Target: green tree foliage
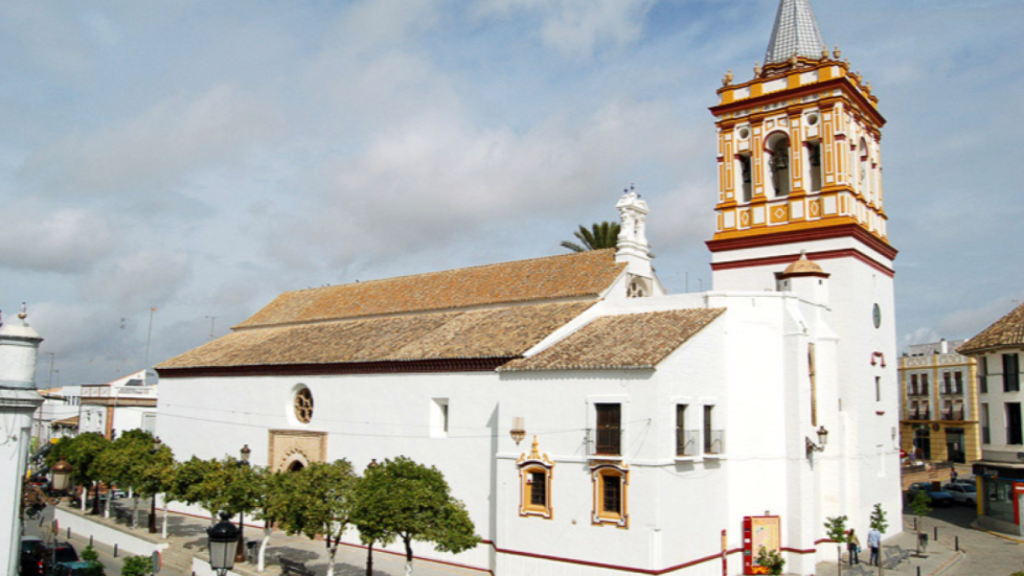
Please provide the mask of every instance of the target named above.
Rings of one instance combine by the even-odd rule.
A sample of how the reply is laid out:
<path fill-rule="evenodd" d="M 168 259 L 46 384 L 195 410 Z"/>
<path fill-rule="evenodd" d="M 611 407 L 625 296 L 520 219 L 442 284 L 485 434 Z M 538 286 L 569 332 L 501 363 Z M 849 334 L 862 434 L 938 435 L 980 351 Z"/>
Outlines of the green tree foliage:
<path fill-rule="evenodd" d="M 242 480 L 246 487 L 239 490 L 243 493 L 233 497 L 246 504 L 245 512 L 253 515 L 253 517 L 264 521 L 267 527 L 264 531 L 264 536 L 261 543 L 258 556 L 258 571 L 262 572 L 265 566 L 265 554 L 272 531 L 270 527 L 277 521 L 274 515 L 273 503 L 280 493 L 280 485 L 285 474 L 272 472 L 264 467 L 252 466 Z"/>
<path fill-rule="evenodd" d="M 480 540 L 464 505 L 450 495 L 450 488 L 438 468 L 424 466 L 404 457 L 399 457 L 367 470 L 363 482 L 367 484 L 359 489 L 356 506 L 353 511 L 353 521 L 366 536 L 362 537 L 384 543 L 399 538 L 404 543 L 406 552 L 406 573 L 411 575 L 413 558 L 412 540 L 430 542 L 440 551 L 458 553 L 474 547 Z"/>
<path fill-rule="evenodd" d="M 756 559 L 757 564 L 769 570 L 769 574 L 774 575 L 781 575 L 785 564 L 785 561 L 777 550 L 769 550 L 762 546 L 759 549 Z"/>
<path fill-rule="evenodd" d="M 573 252 L 580 252 L 610 248 L 615 248 L 620 230 L 620 223 L 605 221 L 593 224 L 589 230 L 582 225 L 573 234 L 579 240 L 580 244 L 570 241 L 562 241 L 561 246 Z"/>
<path fill-rule="evenodd" d="M 917 551 L 920 554 L 920 529 L 923 525 L 923 517 L 928 515 L 932 510 L 930 505 L 931 499 L 929 495 L 924 491 L 919 491 L 911 502 L 909 506 L 914 515 L 918 517 L 917 528 L 918 528 Z"/>
<path fill-rule="evenodd" d="M 824 525 L 828 538 L 837 544 L 837 560 L 839 572 L 840 576 L 842 572 L 842 545 L 848 541 L 848 537 L 846 525 L 848 518 L 844 516 L 833 517 L 827 518 Z"/>
<path fill-rule="evenodd" d="M 124 559 L 120 575 L 123 576 L 149 576 L 153 574 L 151 558 L 143 556 L 131 556 Z"/>
<path fill-rule="evenodd" d="M 51 467 L 62 457 L 72 468 L 71 477 L 77 485 L 92 486 L 98 481 L 97 472 L 94 466 L 95 461 L 108 447 L 111 443 L 102 435 L 95 432 L 87 432 L 79 435 L 72 439 L 62 438 L 49 453 L 46 459 L 47 465 Z M 98 485 L 95 485 L 94 513 L 99 513 Z"/>
<path fill-rule="evenodd" d="M 99 560 L 99 555 L 91 545 L 83 549 L 81 555 L 81 560 L 88 563 L 88 566 L 81 572 L 81 576 L 105 576 L 105 568 Z"/>
<path fill-rule="evenodd" d="M 227 458 L 223 460 L 203 460 L 194 456 L 189 460 L 177 464 L 167 485 L 167 495 L 173 500 L 186 503 L 190 505 L 199 505 L 209 512 L 211 516 L 211 525 L 216 521 L 217 514 L 226 511 L 223 495 L 230 475 L 223 471 L 229 462 L 234 463 L 233 459 Z"/>
<path fill-rule="evenodd" d="M 888 527 L 888 523 L 885 511 L 882 508 L 881 503 L 876 503 L 873 508 L 870 518 L 870 527 L 878 531 L 883 534 L 885 533 Z"/>
<path fill-rule="evenodd" d="M 115 484 L 122 488 L 131 488 L 135 495 L 135 513 L 132 518 L 137 518 L 137 510 L 140 497 L 150 498 L 166 489 L 174 466 L 173 453 L 169 447 L 161 444 L 154 450 L 154 437 L 148 432 L 140 430 L 130 430 L 114 441 L 109 446 L 97 459 L 94 465 L 98 479 L 108 484 Z"/>
<path fill-rule="evenodd" d="M 289 534 L 300 533 L 313 540 L 317 535 L 323 536 L 329 552 L 328 576 L 333 576 L 336 552 L 342 535 L 348 525 L 358 477 L 347 460 L 342 459 L 331 463 L 314 463 L 298 472 L 289 474 L 283 490 L 279 491 L 269 512 L 277 519 L 279 526 Z"/>

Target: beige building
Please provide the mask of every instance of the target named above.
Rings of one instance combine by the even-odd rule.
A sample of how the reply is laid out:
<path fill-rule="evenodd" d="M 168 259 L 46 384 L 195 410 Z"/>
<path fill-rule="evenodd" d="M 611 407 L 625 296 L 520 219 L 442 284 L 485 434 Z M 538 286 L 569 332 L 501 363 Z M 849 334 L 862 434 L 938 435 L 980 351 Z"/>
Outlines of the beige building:
<path fill-rule="evenodd" d="M 981 445 L 979 439 L 977 376 L 975 360 L 955 351 L 964 341 L 943 341 L 910 346 L 900 359 L 899 376 L 902 395 L 901 448 L 918 460 L 969 462 L 981 459 Z"/>

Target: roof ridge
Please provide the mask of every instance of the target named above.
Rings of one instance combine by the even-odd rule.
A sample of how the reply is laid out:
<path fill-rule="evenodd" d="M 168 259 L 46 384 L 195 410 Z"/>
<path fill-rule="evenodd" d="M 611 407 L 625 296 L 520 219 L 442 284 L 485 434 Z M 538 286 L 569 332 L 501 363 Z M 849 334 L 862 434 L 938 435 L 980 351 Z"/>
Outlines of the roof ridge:
<path fill-rule="evenodd" d="M 577 252 L 506 261 L 440 270 L 380 278 L 370 280 L 350 282 L 318 287 L 312 287 L 287 291 L 281 294 L 296 293 L 355 285 L 362 285 L 383 282 L 388 282 L 405 279 L 426 277 L 454 272 L 484 269 L 520 263 L 568 258 L 607 252 L 614 252 L 617 248 L 605 248 L 594 250 L 588 250 Z"/>

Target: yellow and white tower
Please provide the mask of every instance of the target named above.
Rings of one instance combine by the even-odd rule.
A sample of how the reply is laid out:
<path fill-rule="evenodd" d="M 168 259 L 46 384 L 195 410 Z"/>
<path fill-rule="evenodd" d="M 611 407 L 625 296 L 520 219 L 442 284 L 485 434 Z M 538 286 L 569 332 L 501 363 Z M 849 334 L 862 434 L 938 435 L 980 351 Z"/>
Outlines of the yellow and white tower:
<path fill-rule="evenodd" d="M 870 84 L 836 50 L 827 50 L 809 0 L 781 0 L 763 66 L 755 65 L 753 79 L 736 84 L 730 71 L 718 92 L 721 101 L 711 109 L 717 123 L 719 180 L 716 234 L 707 244 L 712 253 L 714 292 L 787 292 L 786 297 L 819 300 L 827 310 L 827 323 L 833 334 L 818 337 L 818 360 L 824 368 L 825 349 L 835 356 L 831 375 L 818 374 L 818 417 L 830 431 L 828 453 L 804 479 L 817 486 L 815 498 L 804 502 L 805 518 L 818 517 L 806 530 L 820 530 L 819 518 L 846 514 L 858 529 L 866 525 L 873 504 L 881 503 L 891 519 L 900 516 L 898 405 L 893 262 L 898 252 L 890 245 L 883 202 L 880 138 L 884 122 Z M 795 291 L 792 265 L 805 258 L 815 273 L 799 280 L 816 284 Z M 794 334 L 801 332 L 800 318 L 793 319 Z M 762 351 L 750 350 L 752 361 Z"/>

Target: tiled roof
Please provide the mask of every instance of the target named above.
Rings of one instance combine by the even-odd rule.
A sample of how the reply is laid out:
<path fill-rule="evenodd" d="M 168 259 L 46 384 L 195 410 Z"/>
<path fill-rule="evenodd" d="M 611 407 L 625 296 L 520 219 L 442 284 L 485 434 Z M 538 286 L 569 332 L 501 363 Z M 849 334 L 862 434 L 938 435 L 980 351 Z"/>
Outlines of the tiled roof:
<path fill-rule="evenodd" d="M 969 354 L 981 352 L 990 349 L 1005 347 L 1024 347 L 1024 303 L 1001 318 L 977 335 L 971 338 L 956 351 L 962 354 Z"/>
<path fill-rule="evenodd" d="M 61 427 L 77 428 L 79 425 L 79 416 L 74 416 L 68 418 L 52 422 L 51 427 Z"/>
<path fill-rule="evenodd" d="M 687 309 L 657 312 L 600 317 L 563 340 L 531 357 L 511 361 L 499 368 L 500 371 L 618 369 L 652 369 L 675 350 L 723 313 L 725 309 Z"/>
<path fill-rule="evenodd" d="M 478 306 L 571 298 L 595 298 L 605 291 L 625 269 L 625 263 L 615 263 L 615 249 L 607 249 L 394 278 L 289 292 L 283 294 L 235 328 L 311 322 L 418 312 L 448 310 Z"/>
<path fill-rule="evenodd" d="M 765 58 L 765 64 L 785 62 L 795 55 L 815 59 L 819 58 L 826 47 L 809 0 L 781 0 Z"/>
<path fill-rule="evenodd" d="M 294 325 L 272 326 L 236 331 L 156 366 L 158 370 L 193 368 L 361 363 L 370 362 L 401 362 L 448 359 L 509 358 L 519 356 L 590 307 L 594 302 L 559 303 L 514 305 L 485 309 L 414 314 Z"/>

